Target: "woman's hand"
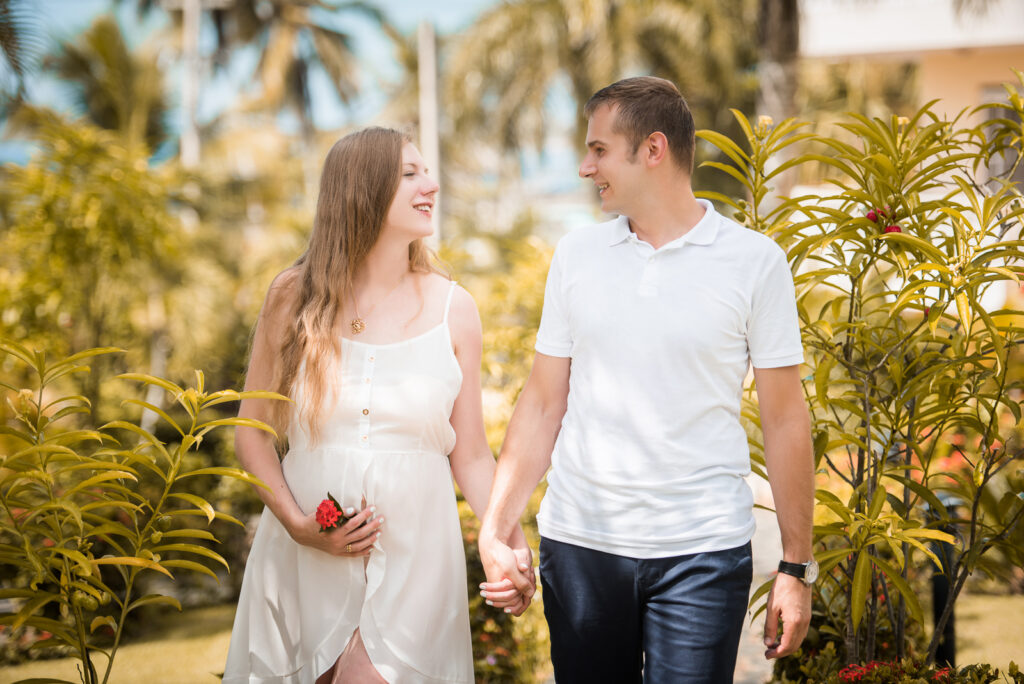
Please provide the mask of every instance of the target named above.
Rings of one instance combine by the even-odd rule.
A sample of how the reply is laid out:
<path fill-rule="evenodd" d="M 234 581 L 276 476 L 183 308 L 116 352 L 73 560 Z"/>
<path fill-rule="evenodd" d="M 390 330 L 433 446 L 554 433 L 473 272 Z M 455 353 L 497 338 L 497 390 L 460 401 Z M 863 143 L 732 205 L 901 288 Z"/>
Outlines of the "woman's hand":
<path fill-rule="evenodd" d="M 372 545 L 380 536 L 384 518 L 380 516 L 374 516 L 376 509 L 373 505 L 365 508 L 341 526 L 321 533 L 320 527 L 315 518 L 315 513 L 302 518 L 297 526 L 288 531 L 297 543 L 321 550 L 334 556 L 349 557 L 364 557 L 370 555 Z M 348 515 L 355 509 L 347 508 L 344 512 Z"/>

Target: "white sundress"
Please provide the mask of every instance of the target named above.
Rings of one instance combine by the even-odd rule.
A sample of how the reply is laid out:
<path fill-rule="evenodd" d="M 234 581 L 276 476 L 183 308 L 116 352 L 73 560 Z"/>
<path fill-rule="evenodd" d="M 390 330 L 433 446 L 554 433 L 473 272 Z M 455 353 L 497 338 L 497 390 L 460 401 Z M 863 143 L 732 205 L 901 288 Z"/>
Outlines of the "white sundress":
<path fill-rule="evenodd" d="M 463 378 L 454 354 L 447 321 L 454 286 L 452 282 L 441 323 L 426 332 L 395 344 L 373 345 L 343 338 L 339 393 L 329 414 L 320 417 L 321 438 L 314 447 L 295 417 L 289 432 L 290 448 L 282 462 L 283 474 L 299 507 L 309 515 L 330 492 L 344 506 L 359 509 L 363 499 L 387 520 L 364 568 L 364 558 L 337 557 L 296 543 L 268 508 L 262 514 L 246 566 L 223 679 L 224 684 L 254 683 L 311 684 L 334 664 L 358 628 L 370 660 L 383 677 L 393 684 L 473 681 L 465 558 L 448 455 L 456 444 L 449 418 Z M 295 389 L 296 403 L 301 402 L 301 388 Z"/>

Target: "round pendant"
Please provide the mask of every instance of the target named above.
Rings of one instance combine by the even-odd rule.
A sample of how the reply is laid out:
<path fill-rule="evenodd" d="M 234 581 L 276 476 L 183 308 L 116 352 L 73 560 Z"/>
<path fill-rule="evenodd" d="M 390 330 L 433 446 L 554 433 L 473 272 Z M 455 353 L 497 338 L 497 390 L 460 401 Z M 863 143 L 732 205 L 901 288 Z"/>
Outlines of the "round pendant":
<path fill-rule="evenodd" d="M 365 322 L 360 318 L 355 318 L 351 320 L 350 325 L 353 334 L 358 334 L 365 330 L 366 326 Z"/>

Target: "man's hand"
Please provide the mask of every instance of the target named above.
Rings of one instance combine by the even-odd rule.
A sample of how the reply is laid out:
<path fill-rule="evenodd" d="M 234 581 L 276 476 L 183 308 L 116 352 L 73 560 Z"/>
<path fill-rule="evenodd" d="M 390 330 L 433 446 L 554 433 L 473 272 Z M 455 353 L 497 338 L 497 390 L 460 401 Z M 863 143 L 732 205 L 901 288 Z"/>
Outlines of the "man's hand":
<path fill-rule="evenodd" d="M 768 596 L 764 635 L 765 655 L 766 659 L 779 658 L 793 653 L 803 641 L 808 631 L 811 614 L 811 588 L 795 577 L 778 572 Z M 781 639 L 779 635 L 781 625 Z"/>
<path fill-rule="evenodd" d="M 532 563 L 532 553 L 528 546 L 514 549 L 492 536 L 482 533 L 478 543 L 482 564 L 488 581 L 480 585 L 482 595 L 488 604 L 517 616 L 522 614 L 529 605 L 535 592 L 536 586 Z"/>

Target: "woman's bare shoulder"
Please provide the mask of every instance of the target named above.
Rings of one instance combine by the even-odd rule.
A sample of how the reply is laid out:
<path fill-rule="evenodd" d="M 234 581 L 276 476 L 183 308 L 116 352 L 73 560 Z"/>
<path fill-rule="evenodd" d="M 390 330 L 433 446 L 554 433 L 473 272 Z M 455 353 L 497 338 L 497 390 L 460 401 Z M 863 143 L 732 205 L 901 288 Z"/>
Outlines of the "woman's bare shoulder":
<path fill-rule="evenodd" d="M 280 272 L 273 280 L 268 290 L 264 305 L 264 314 L 277 315 L 292 308 L 297 300 L 301 284 L 301 270 L 299 266 L 292 266 Z"/>

